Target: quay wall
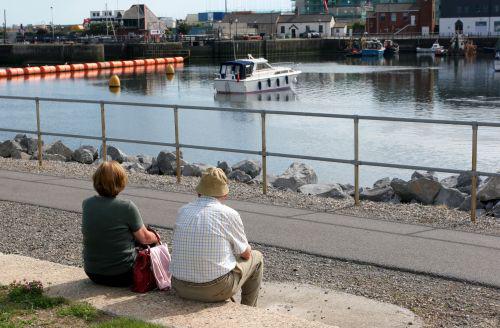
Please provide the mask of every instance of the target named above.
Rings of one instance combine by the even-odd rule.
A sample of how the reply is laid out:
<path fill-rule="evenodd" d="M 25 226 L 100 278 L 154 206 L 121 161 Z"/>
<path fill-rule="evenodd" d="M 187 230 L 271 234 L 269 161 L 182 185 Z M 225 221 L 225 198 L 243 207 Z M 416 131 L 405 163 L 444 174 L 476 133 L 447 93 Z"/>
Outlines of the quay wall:
<path fill-rule="evenodd" d="M 23 44 L 9 44 L 7 45 L 0 45 L 0 64 L 7 66 L 9 65 L 16 66 L 31 64 L 57 64 L 66 63 L 89 62 L 104 61 L 105 57 L 104 48 L 102 44 L 85 45 L 77 44 L 31 44 L 27 45 Z"/>

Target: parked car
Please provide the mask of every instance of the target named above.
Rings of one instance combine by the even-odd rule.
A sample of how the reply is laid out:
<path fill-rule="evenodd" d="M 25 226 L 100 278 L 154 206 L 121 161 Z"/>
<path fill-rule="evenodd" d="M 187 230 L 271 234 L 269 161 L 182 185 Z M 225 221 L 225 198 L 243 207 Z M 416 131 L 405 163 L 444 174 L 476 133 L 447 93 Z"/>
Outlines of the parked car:
<path fill-rule="evenodd" d="M 244 38 L 242 39 L 247 40 L 261 40 L 263 39 L 261 35 L 246 35 L 242 37 Z"/>
<path fill-rule="evenodd" d="M 320 33 L 319 33 L 315 31 L 311 30 L 311 31 L 301 33 L 300 36 L 302 38 L 320 38 Z"/>

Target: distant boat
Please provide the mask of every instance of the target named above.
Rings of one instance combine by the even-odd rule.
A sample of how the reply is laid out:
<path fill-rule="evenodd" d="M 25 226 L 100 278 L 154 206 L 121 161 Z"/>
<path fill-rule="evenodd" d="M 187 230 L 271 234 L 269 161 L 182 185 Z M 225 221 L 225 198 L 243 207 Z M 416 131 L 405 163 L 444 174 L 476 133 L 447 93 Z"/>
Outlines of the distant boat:
<path fill-rule="evenodd" d="M 362 55 L 362 48 L 360 40 L 356 39 L 350 39 L 348 42 L 348 44 L 345 50 L 346 52 L 346 56 L 349 57 L 361 57 Z"/>
<path fill-rule="evenodd" d="M 385 49 L 383 45 L 379 40 L 374 39 L 372 40 L 366 41 L 363 46 L 362 52 L 362 56 L 381 56 L 385 53 Z"/>
<path fill-rule="evenodd" d="M 432 47 L 428 48 L 423 48 L 417 47 L 417 53 L 427 53 L 436 54 L 436 51 L 445 50 L 443 46 L 439 45 L 439 42 L 436 40 L 437 41 L 432 44 Z"/>
<path fill-rule="evenodd" d="M 399 53 L 399 45 L 393 41 L 391 40 L 385 40 L 384 43 L 385 50 L 384 55 L 393 55 Z"/>
<path fill-rule="evenodd" d="M 473 39 L 468 39 L 465 35 L 461 34 L 455 34 L 451 40 L 451 44 L 448 52 L 450 55 L 465 56 L 474 56 L 477 51 L 477 46 L 473 44 Z"/>

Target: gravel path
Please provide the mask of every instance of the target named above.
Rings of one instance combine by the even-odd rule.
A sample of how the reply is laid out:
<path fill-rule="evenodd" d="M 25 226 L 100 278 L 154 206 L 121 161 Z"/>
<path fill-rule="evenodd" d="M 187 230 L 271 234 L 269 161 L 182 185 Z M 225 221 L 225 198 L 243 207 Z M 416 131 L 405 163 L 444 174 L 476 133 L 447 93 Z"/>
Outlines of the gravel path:
<path fill-rule="evenodd" d="M 420 316 L 428 327 L 487 327 L 496 328 L 500 326 L 500 290 L 428 276 L 395 271 L 367 265 L 363 265 L 262 245 L 252 245 L 262 251 L 265 257 L 265 281 L 291 281 L 303 283 L 310 283 L 317 286 L 341 291 L 395 304 L 410 309 Z M 19 254 L 69 265 L 78 266 L 82 265 L 81 252 L 82 239 L 80 231 L 81 214 L 29 205 L 0 201 L 0 225 L 0 252 Z M 160 230 L 163 240 L 170 244 L 172 230 Z"/>
<path fill-rule="evenodd" d="M 268 195 L 262 195 L 259 186 L 232 182 L 230 189 L 230 198 L 240 200 L 298 208 L 303 208 L 318 211 L 326 211 L 341 214 L 400 222 L 421 224 L 439 228 L 444 228 L 465 231 L 483 233 L 500 236 L 500 220 L 491 217 L 483 216 L 479 218 L 476 224 L 470 222 L 469 213 L 451 209 L 441 206 L 426 206 L 418 204 L 400 204 L 378 203 L 363 201 L 359 207 L 355 207 L 353 200 L 340 200 L 306 195 L 270 188 Z M 90 179 L 95 169 L 95 165 L 85 165 L 72 162 L 65 163 L 45 161 L 43 169 L 39 168 L 36 161 L 14 160 L 0 157 L 0 169 L 83 179 Z M 175 177 L 151 175 L 139 173 L 133 173 L 128 176 L 132 185 L 143 186 L 154 189 L 168 191 L 192 193 L 199 179 L 194 177 L 183 177 L 181 184 L 177 185 Z"/>

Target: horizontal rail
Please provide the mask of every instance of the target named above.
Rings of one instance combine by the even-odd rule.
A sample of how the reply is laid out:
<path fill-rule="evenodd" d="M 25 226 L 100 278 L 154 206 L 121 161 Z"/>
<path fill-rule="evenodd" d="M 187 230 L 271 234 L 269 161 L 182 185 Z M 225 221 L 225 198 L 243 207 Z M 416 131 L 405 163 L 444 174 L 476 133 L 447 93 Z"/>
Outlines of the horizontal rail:
<path fill-rule="evenodd" d="M 326 118 L 343 119 L 356 119 L 368 121 L 402 122 L 409 123 L 437 124 L 446 125 L 471 126 L 496 127 L 500 127 L 500 122 L 465 121 L 453 120 L 425 119 L 413 118 L 386 117 L 355 115 L 307 112 L 280 111 L 274 110 L 238 109 L 227 107 L 215 107 L 183 105 L 153 103 L 133 102 L 110 101 L 106 100 L 102 101 L 97 100 L 58 98 L 36 97 L 12 96 L 6 96 L 0 95 L 0 99 L 20 100 L 35 101 L 73 103 L 96 104 L 102 104 L 116 106 L 129 106 L 155 108 L 161 108 L 172 109 L 176 108 L 190 110 L 199 110 L 225 112 L 233 112 L 257 114 L 295 116 Z"/>

